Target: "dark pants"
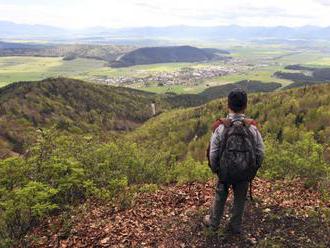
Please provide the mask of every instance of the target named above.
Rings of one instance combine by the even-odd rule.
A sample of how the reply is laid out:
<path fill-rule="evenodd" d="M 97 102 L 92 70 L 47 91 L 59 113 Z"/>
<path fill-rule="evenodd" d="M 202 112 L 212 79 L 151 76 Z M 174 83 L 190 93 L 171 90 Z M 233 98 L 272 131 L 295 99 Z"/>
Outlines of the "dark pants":
<path fill-rule="evenodd" d="M 244 209 L 246 198 L 249 182 L 242 182 L 237 184 L 232 185 L 234 194 L 234 201 L 232 211 L 232 215 L 230 221 L 230 227 L 236 230 L 240 230 Z M 230 185 L 224 184 L 222 182 L 218 181 L 216 189 L 215 197 L 213 205 L 211 209 L 211 214 L 210 218 L 212 226 L 217 227 L 219 226 L 222 217 L 224 212 L 224 209 L 227 198 Z"/>

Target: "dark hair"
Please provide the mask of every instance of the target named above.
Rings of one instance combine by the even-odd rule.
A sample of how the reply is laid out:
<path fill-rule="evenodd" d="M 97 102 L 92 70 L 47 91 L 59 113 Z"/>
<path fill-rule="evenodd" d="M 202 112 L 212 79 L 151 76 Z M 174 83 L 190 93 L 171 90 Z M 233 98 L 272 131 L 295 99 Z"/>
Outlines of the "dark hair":
<path fill-rule="evenodd" d="M 239 88 L 236 88 L 229 93 L 228 98 L 228 107 L 233 111 L 237 113 L 238 112 L 240 112 L 246 109 L 247 105 L 247 93 L 243 90 Z"/>

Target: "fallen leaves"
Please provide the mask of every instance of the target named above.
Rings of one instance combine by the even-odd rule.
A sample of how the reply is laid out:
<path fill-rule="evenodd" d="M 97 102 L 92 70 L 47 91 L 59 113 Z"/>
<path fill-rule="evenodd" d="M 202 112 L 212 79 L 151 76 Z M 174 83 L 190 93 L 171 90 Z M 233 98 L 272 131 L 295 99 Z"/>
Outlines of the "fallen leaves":
<path fill-rule="evenodd" d="M 200 222 L 203 215 L 208 211 L 213 199 L 215 182 L 211 181 L 207 183 L 194 183 L 182 185 L 163 186 L 155 193 L 142 193 L 137 196 L 133 207 L 125 210 L 91 201 L 81 207 L 81 212 L 79 207 L 69 221 L 73 223 L 69 234 L 63 237 L 58 234 L 66 223 L 60 222 L 58 216 L 53 217 L 39 227 L 32 230 L 26 240 L 30 247 L 153 247 L 217 247 L 220 241 L 222 247 L 232 247 L 253 246 L 260 242 L 269 242 L 269 237 L 280 244 L 298 236 L 297 242 L 308 243 L 315 245 L 315 237 L 311 237 L 311 232 L 303 223 L 309 220 L 308 212 L 312 209 L 318 209 L 329 204 L 329 202 L 322 201 L 319 193 L 305 189 L 303 184 L 298 180 L 287 182 L 279 182 L 256 179 L 254 183 L 254 196 L 258 199 L 254 204 L 248 203 L 245 215 L 244 227 L 247 231 L 246 238 L 241 239 L 237 238 L 228 239 L 221 236 L 210 238 L 204 234 Z M 229 219 L 230 215 L 227 207 L 224 219 Z M 330 231 L 330 227 L 324 227 L 324 232 Z M 283 240 L 275 237 L 285 235 Z M 35 237 L 40 237 L 39 242 L 35 242 Z M 48 228 L 54 225 L 58 228 Z M 232 201 L 231 195 L 228 202 Z M 302 235 L 306 233 L 306 238 Z"/>

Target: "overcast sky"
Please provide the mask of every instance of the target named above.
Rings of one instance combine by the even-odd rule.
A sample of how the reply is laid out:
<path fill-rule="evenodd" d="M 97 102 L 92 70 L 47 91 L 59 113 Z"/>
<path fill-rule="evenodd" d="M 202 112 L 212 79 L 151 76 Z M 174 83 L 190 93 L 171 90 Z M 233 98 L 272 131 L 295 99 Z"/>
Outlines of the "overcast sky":
<path fill-rule="evenodd" d="M 289 26 L 318 25 L 316 26 L 330 26 L 330 0 L 51 0 L 0 0 L 0 20 L 5 20 L 18 23 L 41 24 L 73 28 L 82 28 L 95 26 L 114 27 L 159 26 L 181 25 L 200 26 L 207 26 L 228 25 L 233 24 L 245 26 L 276 26 L 280 25 Z"/>

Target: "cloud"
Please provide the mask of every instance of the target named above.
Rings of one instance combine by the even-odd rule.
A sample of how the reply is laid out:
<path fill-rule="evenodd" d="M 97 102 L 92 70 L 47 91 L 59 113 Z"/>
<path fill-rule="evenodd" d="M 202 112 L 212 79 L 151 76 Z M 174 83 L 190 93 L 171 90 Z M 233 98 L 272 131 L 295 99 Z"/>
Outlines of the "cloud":
<path fill-rule="evenodd" d="M 54 1 L 38 0 L 0 0 L 0 19 L 23 23 L 28 23 L 32 24 L 39 23 L 57 26 L 81 28 L 95 26 L 120 27 L 145 26 L 167 26 L 174 25 L 211 26 L 231 24 L 256 26 L 260 25 L 275 26 L 281 25 L 288 26 L 315 25 L 330 26 L 330 1 L 322 0 L 235 0 L 228 1 L 224 0 L 148 0 L 58 0 Z"/>
<path fill-rule="evenodd" d="M 316 1 L 322 5 L 326 6 L 330 6 L 330 1 L 328 0 L 318 0 Z"/>

